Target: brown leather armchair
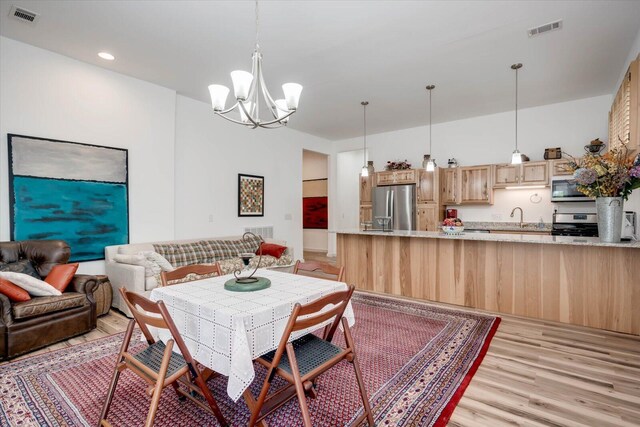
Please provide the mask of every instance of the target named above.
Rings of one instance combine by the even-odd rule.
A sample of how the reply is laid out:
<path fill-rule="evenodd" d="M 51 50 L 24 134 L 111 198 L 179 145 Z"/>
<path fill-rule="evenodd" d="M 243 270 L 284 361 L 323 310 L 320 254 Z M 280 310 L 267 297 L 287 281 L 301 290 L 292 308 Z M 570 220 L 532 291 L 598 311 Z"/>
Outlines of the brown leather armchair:
<path fill-rule="evenodd" d="M 95 276 L 85 275 L 76 275 L 61 296 L 47 297 L 33 297 L 30 301 L 13 303 L 4 295 L 0 293 L 0 360 L 6 360 L 28 352 L 89 331 L 96 327 L 96 314 L 93 293 L 97 285 Z M 28 258 L 43 279 L 55 265 L 67 263 L 71 253 L 69 245 L 61 240 L 29 240 L 31 241 L 0 242 L 0 263 L 9 263 Z"/>

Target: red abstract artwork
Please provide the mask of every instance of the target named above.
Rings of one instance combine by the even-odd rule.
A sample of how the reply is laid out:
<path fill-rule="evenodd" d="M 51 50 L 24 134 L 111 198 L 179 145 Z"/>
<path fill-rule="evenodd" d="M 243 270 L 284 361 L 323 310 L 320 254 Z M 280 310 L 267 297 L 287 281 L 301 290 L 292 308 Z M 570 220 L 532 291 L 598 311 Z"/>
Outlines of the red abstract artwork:
<path fill-rule="evenodd" d="M 328 197 L 307 197 L 303 198 L 303 228 L 308 229 L 328 229 Z"/>

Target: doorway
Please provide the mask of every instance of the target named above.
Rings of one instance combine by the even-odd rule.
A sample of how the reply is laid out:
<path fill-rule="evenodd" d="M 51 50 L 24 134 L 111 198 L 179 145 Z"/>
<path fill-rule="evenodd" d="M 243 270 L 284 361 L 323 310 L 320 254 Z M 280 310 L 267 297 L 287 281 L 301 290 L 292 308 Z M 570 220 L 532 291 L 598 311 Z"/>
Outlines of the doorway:
<path fill-rule="evenodd" d="M 308 150 L 303 150 L 303 166 L 302 171 L 303 183 L 302 199 L 303 211 L 303 250 L 307 253 L 314 253 L 326 255 L 328 251 L 328 217 L 329 213 L 328 206 L 328 171 L 329 163 L 328 155 Z"/>

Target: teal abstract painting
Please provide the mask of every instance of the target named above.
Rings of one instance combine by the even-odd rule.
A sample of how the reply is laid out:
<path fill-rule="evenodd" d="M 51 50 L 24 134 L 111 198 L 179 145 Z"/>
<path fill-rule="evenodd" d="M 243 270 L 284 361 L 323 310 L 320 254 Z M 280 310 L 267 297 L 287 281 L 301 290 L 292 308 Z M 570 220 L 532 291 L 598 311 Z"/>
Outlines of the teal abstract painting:
<path fill-rule="evenodd" d="M 11 240 L 48 239 L 63 239 L 71 246 L 71 261 L 86 261 L 104 259 L 104 246 L 129 243 L 128 208 L 128 179 L 127 150 L 9 134 L 9 170 L 11 221 Z"/>

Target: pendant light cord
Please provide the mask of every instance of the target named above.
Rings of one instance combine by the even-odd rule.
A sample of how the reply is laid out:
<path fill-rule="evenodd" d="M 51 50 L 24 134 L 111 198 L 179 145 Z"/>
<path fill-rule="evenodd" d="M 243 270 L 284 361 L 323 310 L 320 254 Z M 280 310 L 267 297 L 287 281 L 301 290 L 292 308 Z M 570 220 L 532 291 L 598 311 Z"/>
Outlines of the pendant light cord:
<path fill-rule="evenodd" d="M 515 147 L 517 151 L 518 149 L 518 71 L 519 67 L 515 68 L 515 83 L 516 87 L 515 94 Z"/>
<path fill-rule="evenodd" d="M 364 135 L 364 154 L 363 152 L 364 160 L 364 164 L 366 167 L 367 163 L 367 159 L 366 142 L 367 135 L 366 130 L 366 107 L 368 103 L 369 102 L 363 103 L 365 102 L 362 103 L 363 107 L 363 115 Z"/>
<path fill-rule="evenodd" d="M 429 155 L 432 156 L 432 90 L 429 90 Z"/>

